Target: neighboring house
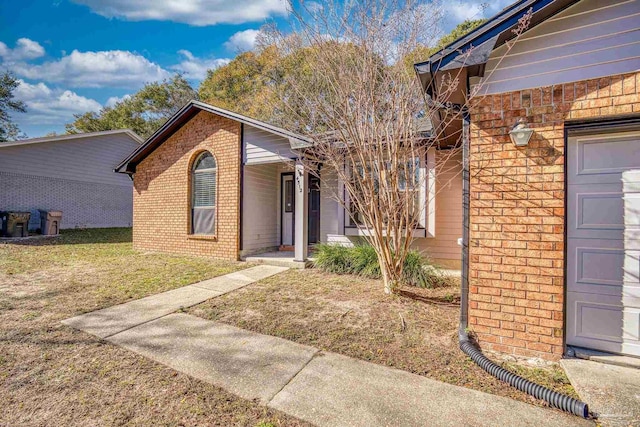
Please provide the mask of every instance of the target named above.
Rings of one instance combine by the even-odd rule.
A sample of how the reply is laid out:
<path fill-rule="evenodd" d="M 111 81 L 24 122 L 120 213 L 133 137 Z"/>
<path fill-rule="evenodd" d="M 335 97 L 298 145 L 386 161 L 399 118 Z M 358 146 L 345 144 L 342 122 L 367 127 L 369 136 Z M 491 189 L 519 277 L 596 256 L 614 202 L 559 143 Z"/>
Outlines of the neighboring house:
<path fill-rule="evenodd" d="M 113 174 L 113 169 L 123 157 L 139 146 L 142 139 L 129 129 L 39 138 L 0 143 L 0 211 L 31 211 L 30 230 L 40 228 L 38 209 L 63 211 L 61 228 L 130 227 L 132 223 L 132 182 L 125 176 Z"/>
<path fill-rule="evenodd" d="M 304 171 L 302 164 L 296 162 L 296 148 L 306 144 L 303 137 L 274 126 L 200 102 L 191 101 L 117 167 L 117 171 L 132 175 L 134 182 L 134 220 L 133 235 L 134 247 L 140 249 L 204 255 L 234 260 L 252 254 L 277 250 L 281 248 L 294 249 L 296 261 L 306 261 L 308 245 L 321 242 L 339 242 L 348 244 L 358 239 L 359 230 L 350 221 L 341 204 L 331 197 L 334 192 L 329 186 L 338 185 L 329 170 L 320 170 L 320 180 Z M 462 234 L 460 161 L 452 158 L 441 189 L 435 177 L 435 170 L 429 168 L 440 154 L 434 149 L 421 161 L 422 173 L 429 178 L 424 183 L 426 195 L 422 228 L 416 230 L 416 245 L 439 262 L 459 267 L 460 251 L 457 241 Z"/>
<path fill-rule="evenodd" d="M 483 25 L 415 67 L 427 94 L 432 95 L 445 74 L 460 73 L 463 86 L 458 102 L 480 84 L 477 98 L 470 104 L 467 119 L 459 125 L 469 127 L 470 208 L 465 218 L 468 227 L 469 328 L 475 332 L 482 348 L 523 356 L 556 359 L 580 347 L 640 357 L 640 0 L 617 1 L 522 0 L 509 7 Z M 510 131 L 521 117 L 533 131 L 528 147 L 516 147 L 510 140 Z M 531 24 L 509 52 L 505 42 L 513 38 L 517 20 L 531 10 Z M 472 55 L 464 54 L 473 47 Z"/>

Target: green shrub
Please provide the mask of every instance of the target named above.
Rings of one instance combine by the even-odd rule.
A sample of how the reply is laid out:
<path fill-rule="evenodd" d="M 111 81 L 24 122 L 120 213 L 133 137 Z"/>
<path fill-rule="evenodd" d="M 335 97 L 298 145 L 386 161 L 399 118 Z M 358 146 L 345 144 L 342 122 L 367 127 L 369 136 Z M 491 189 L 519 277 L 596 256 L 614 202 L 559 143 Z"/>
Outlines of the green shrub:
<path fill-rule="evenodd" d="M 405 260 L 403 271 L 403 281 L 408 285 L 420 287 L 431 287 L 429 285 L 426 268 L 432 266 L 427 266 L 421 255 L 416 251 L 409 251 Z"/>
<path fill-rule="evenodd" d="M 381 277 L 381 271 L 376 252 L 371 245 L 358 245 L 348 249 L 348 259 L 350 268 L 349 269 L 352 274 L 356 274 L 364 277 L 377 279 Z"/>
<path fill-rule="evenodd" d="M 353 247 L 346 247 L 338 245 L 321 244 L 315 246 L 315 267 L 327 272 L 341 274 L 352 274 L 370 278 L 377 279 L 381 277 L 381 270 L 374 247 L 367 245 L 357 245 Z M 416 287 L 431 288 L 447 285 L 447 277 L 436 267 L 429 262 L 420 252 L 413 250 L 407 254 L 403 271 L 403 284 Z"/>
<path fill-rule="evenodd" d="M 314 265 L 318 268 L 328 272 L 341 274 L 350 273 L 351 271 L 349 265 L 349 252 L 348 248 L 338 245 L 320 244 L 315 246 L 315 260 Z"/>

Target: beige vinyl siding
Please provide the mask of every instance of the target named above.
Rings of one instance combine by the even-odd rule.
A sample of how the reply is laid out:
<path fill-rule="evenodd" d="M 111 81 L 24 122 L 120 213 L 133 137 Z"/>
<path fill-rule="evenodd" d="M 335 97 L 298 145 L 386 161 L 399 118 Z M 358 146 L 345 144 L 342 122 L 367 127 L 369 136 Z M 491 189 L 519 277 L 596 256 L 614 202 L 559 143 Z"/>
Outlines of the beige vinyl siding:
<path fill-rule="evenodd" d="M 243 135 L 244 145 L 244 163 L 248 165 L 253 164 L 272 163 L 290 159 L 296 156 L 291 150 L 289 140 L 283 137 L 257 128 L 249 125 L 244 125 Z"/>
<path fill-rule="evenodd" d="M 458 239 L 462 237 L 462 167 L 461 162 L 462 158 L 460 153 L 453 154 L 448 151 L 437 151 L 436 156 L 436 179 L 435 238 L 417 238 L 414 243 L 414 247 L 438 262 L 453 267 L 458 267 L 461 259 L 461 248 L 458 244 Z"/>
<path fill-rule="evenodd" d="M 640 0 L 617 1 L 595 0 L 583 0 L 523 34 L 509 52 L 506 45 L 495 50 L 487 63 L 479 94 L 494 94 L 621 74 L 640 70 Z"/>
<path fill-rule="evenodd" d="M 458 239 L 462 237 L 462 178 L 461 153 L 453 153 L 449 151 L 436 151 L 435 217 L 435 237 L 423 238 L 416 238 L 414 245 L 416 249 L 422 251 L 431 258 L 444 265 L 459 268 L 461 257 L 461 248 L 458 244 Z M 337 180 L 334 173 L 328 170 L 322 172 L 321 193 L 321 241 L 345 244 L 359 242 L 363 239 L 356 236 L 344 236 L 339 217 L 342 211 L 339 204 L 334 197 Z"/>
<path fill-rule="evenodd" d="M 282 167 L 278 164 L 264 164 L 262 165 L 248 165 L 244 167 L 243 195 L 242 248 L 243 253 L 250 253 L 279 246 L 280 242 L 279 209 L 280 198 L 279 187 L 280 175 Z"/>
<path fill-rule="evenodd" d="M 114 173 L 113 169 L 128 155 L 140 145 L 127 134 L 113 134 L 109 135 L 98 135 L 70 140 L 60 141 L 49 141 L 39 143 L 0 147 L 0 172 L 12 173 L 101 184 L 132 186 L 130 179 L 126 175 Z"/>

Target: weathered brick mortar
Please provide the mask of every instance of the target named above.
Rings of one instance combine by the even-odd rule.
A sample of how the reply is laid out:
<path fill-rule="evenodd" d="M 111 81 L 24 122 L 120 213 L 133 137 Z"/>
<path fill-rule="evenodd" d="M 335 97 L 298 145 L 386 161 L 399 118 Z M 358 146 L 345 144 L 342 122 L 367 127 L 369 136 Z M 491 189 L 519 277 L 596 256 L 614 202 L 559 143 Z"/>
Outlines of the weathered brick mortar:
<path fill-rule="evenodd" d="M 640 73 L 635 73 L 485 97 L 474 100 L 471 109 L 470 158 L 470 294 L 469 323 L 483 348 L 517 356 L 540 357 L 553 360 L 560 358 L 563 352 L 564 244 L 565 209 L 564 156 L 565 152 L 564 125 L 565 120 L 596 118 L 640 112 Z M 517 148 L 510 141 L 509 132 L 520 116 L 524 117 L 535 132 L 528 147 Z"/>
<path fill-rule="evenodd" d="M 240 170 L 240 123 L 206 112 L 200 112 L 139 164 L 134 177 L 133 245 L 136 249 L 204 256 L 233 260 L 238 259 L 239 238 Z M 215 239 L 190 236 L 190 167 L 196 156 L 206 149 L 215 156 L 217 164 L 217 231 Z"/>

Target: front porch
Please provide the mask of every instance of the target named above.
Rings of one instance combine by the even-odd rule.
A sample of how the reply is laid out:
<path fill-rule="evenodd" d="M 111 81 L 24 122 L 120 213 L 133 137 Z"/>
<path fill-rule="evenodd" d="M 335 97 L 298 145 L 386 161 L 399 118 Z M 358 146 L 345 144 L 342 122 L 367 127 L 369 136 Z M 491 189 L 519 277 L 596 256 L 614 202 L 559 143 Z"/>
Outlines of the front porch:
<path fill-rule="evenodd" d="M 294 268 L 305 268 L 310 267 L 309 246 L 320 242 L 320 189 L 319 180 L 307 172 L 302 163 L 287 159 L 256 164 L 252 163 L 243 165 L 243 184 L 241 208 L 241 245 L 239 255 L 240 259 L 248 261 Z"/>

